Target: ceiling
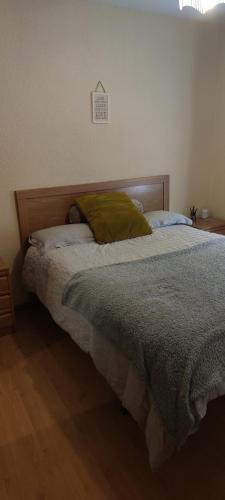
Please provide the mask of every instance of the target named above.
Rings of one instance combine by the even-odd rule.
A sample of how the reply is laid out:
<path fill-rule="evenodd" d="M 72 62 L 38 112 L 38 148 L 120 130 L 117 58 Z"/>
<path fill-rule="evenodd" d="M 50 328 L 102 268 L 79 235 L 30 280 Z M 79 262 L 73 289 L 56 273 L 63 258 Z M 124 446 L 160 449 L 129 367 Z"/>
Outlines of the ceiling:
<path fill-rule="evenodd" d="M 178 12 L 179 10 L 179 1 L 177 0 L 102 0 L 102 3 L 125 7 L 134 8 L 139 10 L 154 11 L 173 14 Z"/>
<path fill-rule="evenodd" d="M 184 8 L 182 12 L 179 9 L 179 0 L 99 0 L 102 4 L 107 5 L 111 5 L 129 8 L 134 8 L 134 9 L 167 14 L 185 17 L 203 17 L 193 9 L 188 7 Z M 219 5 L 204 17 L 217 17 L 225 14 L 225 5 Z"/>

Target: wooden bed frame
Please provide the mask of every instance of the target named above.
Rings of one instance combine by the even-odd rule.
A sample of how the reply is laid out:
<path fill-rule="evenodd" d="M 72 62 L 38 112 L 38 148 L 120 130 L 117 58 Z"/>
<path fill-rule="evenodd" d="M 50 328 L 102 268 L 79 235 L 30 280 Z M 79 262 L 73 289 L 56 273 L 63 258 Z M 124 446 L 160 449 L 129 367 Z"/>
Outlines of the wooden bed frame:
<path fill-rule="evenodd" d="M 122 191 L 127 193 L 131 198 L 135 198 L 139 200 L 143 203 L 145 211 L 156 210 L 169 210 L 169 175 L 155 176 L 142 178 L 121 180 L 59 187 L 42 188 L 16 191 L 15 194 L 20 233 L 21 243 L 23 248 L 30 233 L 43 228 L 66 224 L 69 207 L 74 203 L 76 197 L 85 193 L 97 193 L 113 191 Z"/>

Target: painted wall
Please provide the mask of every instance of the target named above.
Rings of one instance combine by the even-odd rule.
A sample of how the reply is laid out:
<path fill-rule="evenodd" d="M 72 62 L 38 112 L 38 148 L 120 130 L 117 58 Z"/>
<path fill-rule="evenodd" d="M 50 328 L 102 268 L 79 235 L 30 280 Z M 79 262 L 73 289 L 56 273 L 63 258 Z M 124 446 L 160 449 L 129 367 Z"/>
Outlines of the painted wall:
<path fill-rule="evenodd" d="M 213 111 L 212 105 L 217 71 L 218 27 L 195 21 L 178 19 L 118 8 L 96 6 L 85 0 L 0 0 L 0 183 L 0 253 L 12 265 L 19 248 L 18 228 L 13 193 L 17 189 L 69 184 L 159 174 L 171 174 L 171 208 L 183 212 L 198 196 L 198 202 L 204 204 L 208 194 L 208 179 L 201 174 L 207 169 L 211 152 L 211 138 L 208 124 L 212 121 Z M 111 125 L 92 125 L 90 117 L 90 93 L 100 78 L 111 93 Z"/>
<path fill-rule="evenodd" d="M 213 154 L 209 170 L 210 191 L 209 194 L 209 205 L 210 213 L 218 217 L 225 218 L 225 46 L 224 25 L 220 32 L 221 40 L 220 47 L 222 48 L 218 54 L 219 66 L 219 74 L 217 87 L 214 98 L 215 106 L 215 113 L 214 126 L 211 130 L 213 142 Z"/>

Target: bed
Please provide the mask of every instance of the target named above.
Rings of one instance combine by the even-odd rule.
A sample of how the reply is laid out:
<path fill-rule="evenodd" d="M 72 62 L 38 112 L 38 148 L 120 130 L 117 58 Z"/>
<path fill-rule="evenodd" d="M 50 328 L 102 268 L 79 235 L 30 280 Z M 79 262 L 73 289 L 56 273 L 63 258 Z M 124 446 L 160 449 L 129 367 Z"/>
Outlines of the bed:
<path fill-rule="evenodd" d="M 90 354 L 97 368 L 107 380 L 124 406 L 145 432 L 151 467 L 156 468 L 174 452 L 176 444 L 164 424 L 149 385 L 141 378 L 135 364 L 109 338 L 97 334 L 95 328 L 82 314 L 62 305 L 62 296 L 66 285 L 73 276 L 85 270 L 141 261 L 157 258 L 164 255 L 173 255 L 177 252 L 187 252 L 223 237 L 181 225 L 156 229 L 151 236 L 122 241 L 111 245 L 99 245 L 95 243 L 76 245 L 55 249 L 43 254 L 36 248 L 30 247 L 26 253 L 23 273 L 25 286 L 38 296 L 41 302 L 46 306 L 56 323 L 71 336 L 81 349 Z M 22 245 L 25 249 L 28 235 L 38 229 L 64 224 L 67 218 L 68 209 L 78 194 L 114 191 L 122 191 L 143 202 L 145 211 L 156 210 L 167 210 L 169 206 L 169 176 L 160 176 L 103 183 L 19 191 L 15 192 Z M 221 380 L 206 393 L 198 396 L 193 403 L 193 411 L 195 418 L 191 432 L 195 432 L 206 413 L 208 401 L 225 393 L 225 384 Z"/>

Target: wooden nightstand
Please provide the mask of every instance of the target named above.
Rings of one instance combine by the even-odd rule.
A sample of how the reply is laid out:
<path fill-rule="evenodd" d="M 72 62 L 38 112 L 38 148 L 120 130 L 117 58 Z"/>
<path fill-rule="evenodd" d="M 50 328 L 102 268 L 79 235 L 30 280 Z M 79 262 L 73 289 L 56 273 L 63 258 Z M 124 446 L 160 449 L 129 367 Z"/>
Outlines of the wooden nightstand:
<path fill-rule="evenodd" d="M 210 217 L 206 219 L 197 218 L 197 222 L 193 224 L 193 227 L 201 230 L 208 231 L 214 233 L 221 234 L 225 235 L 225 220 L 218 219 L 216 218 Z"/>
<path fill-rule="evenodd" d="M 0 256 L 0 335 L 14 332 L 14 317 L 13 304 L 11 288 L 10 281 L 9 270 Z"/>

